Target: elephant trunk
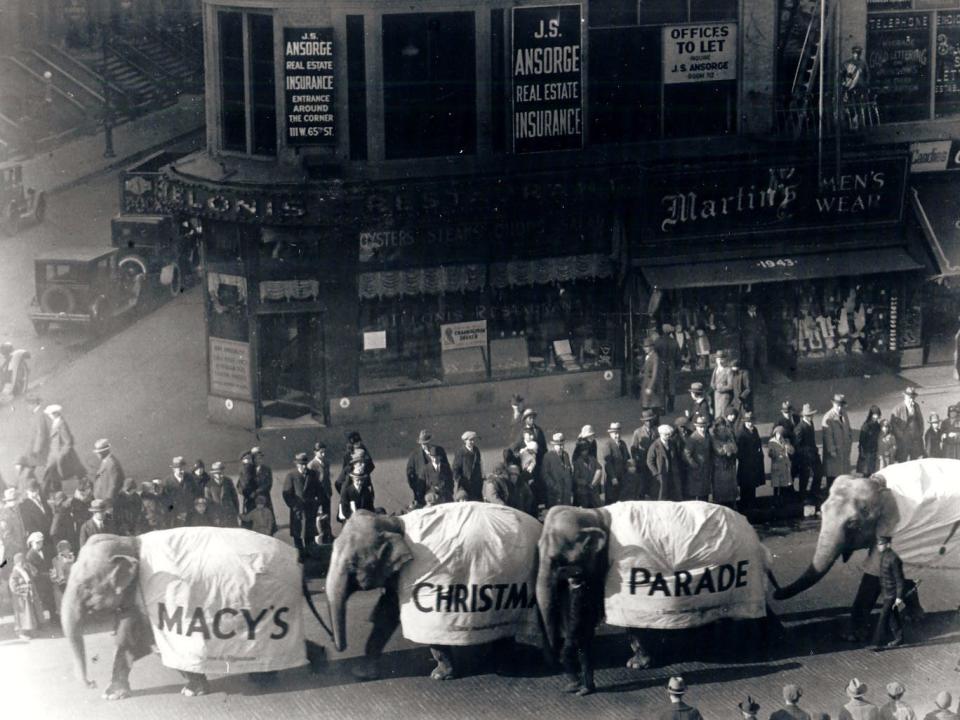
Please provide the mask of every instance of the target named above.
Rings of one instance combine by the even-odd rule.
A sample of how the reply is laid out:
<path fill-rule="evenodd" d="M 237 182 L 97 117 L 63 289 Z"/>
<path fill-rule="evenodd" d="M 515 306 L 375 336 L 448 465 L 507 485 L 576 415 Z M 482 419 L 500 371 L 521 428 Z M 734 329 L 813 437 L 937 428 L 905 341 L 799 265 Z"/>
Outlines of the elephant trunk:
<path fill-rule="evenodd" d="M 78 596 L 77 584 L 69 580 L 63 596 L 61 607 L 61 624 L 64 635 L 69 642 L 73 654 L 76 677 L 86 685 L 90 684 L 87 678 L 85 656 L 85 647 L 83 635 L 83 601 Z"/>
<path fill-rule="evenodd" d="M 813 586 L 821 580 L 831 568 L 842 552 L 848 558 L 849 552 L 844 550 L 844 541 L 842 537 L 826 537 L 821 533 L 813 558 L 811 562 L 799 578 L 786 587 L 776 591 L 774 597 L 779 600 L 789 599 Z"/>
<path fill-rule="evenodd" d="M 556 598 L 555 593 L 554 562 L 549 550 L 541 542 L 539 562 L 536 584 L 536 596 L 538 609 L 541 617 L 543 629 L 548 648 L 551 652 L 555 652 L 557 648 Z"/>
<path fill-rule="evenodd" d="M 343 652 L 347 647 L 346 624 L 346 603 L 350 594 L 349 587 L 349 575 L 347 567 L 347 558 L 339 552 L 335 542 L 326 581 L 326 593 L 331 616 L 331 622 L 336 650 Z"/>

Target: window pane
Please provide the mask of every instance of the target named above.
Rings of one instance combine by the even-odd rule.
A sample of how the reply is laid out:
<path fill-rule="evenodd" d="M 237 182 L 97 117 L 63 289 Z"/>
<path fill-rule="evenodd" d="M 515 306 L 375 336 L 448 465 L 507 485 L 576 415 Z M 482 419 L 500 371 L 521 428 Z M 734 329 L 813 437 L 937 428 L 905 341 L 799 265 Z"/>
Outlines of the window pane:
<path fill-rule="evenodd" d="M 657 27 L 590 30 L 589 103 L 590 143 L 630 142 L 659 137 L 660 128 L 661 46 L 661 30 Z"/>
<path fill-rule="evenodd" d="M 591 27 L 635 25 L 638 17 L 637 8 L 637 0 L 590 0 L 589 7 L 589 23 Z"/>
<path fill-rule="evenodd" d="M 384 102 L 386 156 L 390 158 L 454 155 L 475 152 L 476 136 L 475 36 L 473 13 L 454 13 L 386 15 L 383 19 Z"/>
<path fill-rule="evenodd" d="M 367 117 L 366 106 L 367 98 L 365 56 L 364 17 L 360 15 L 348 15 L 346 19 L 347 41 L 348 112 L 350 157 L 353 160 L 365 160 L 367 156 Z"/>
<path fill-rule="evenodd" d="M 221 100 L 222 143 L 225 150 L 246 151 L 246 125 L 244 103 L 244 66 L 242 16 L 240 12 L 219 12 L 218 19 L 220 43 Z"/>
<path fill-rule="evenodd" d="M 249 30 L 251 57 L 251 81 L 253 136 L 252 153 L 257 154 L 274 155 L 276 151 L 276 99 L 275 95 L 273 25 L 272 16 L 252 13 L 249 17 Z"/>
<path fill-rule="evenodd" d="M 658 24 L 688 22 L 688 0 L 640 0 L 640 24 Z"/>
<path fill-rule="evenodd" d="M 692 21 L 725 20 L 735 20 L 737 17 L 737 0 L 691 0 L 690 9 Z"/>
<path fill-rule="evenodd" d="M 505 14 L 503 9 L 492 9 L 491 14 L 491 127 L 492 135 L 491 140 L 493 151 L 502 152 L 506 149 L 506 120 L 507 94 L 508 88 L 505 61 L 505 39 L 504 24 Z"/>

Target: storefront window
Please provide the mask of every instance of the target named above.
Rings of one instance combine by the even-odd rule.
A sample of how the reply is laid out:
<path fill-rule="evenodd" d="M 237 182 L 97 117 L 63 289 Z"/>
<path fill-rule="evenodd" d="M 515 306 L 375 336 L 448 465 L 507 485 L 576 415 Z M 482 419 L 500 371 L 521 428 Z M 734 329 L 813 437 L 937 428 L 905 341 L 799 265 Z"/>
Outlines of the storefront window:
<path fill-rule="evenodd" d="M 221 140 L 223 149 L 261 155 L 276 155 L 276 118 L 274 74 L 273 17 L 266 14 L 235 11 L 218 12 L 218 26 L 220 46 L 220 94 L 222 133 Z"/>
<path fill-rule="evenodd" d="M 476 145 L 476 96 L 474 15 L 471 11 L 450 13 L 384 15 L 383 20 L 383 52 L 385 145 L 387 158 L 408 158 L 474 153 Z"/>

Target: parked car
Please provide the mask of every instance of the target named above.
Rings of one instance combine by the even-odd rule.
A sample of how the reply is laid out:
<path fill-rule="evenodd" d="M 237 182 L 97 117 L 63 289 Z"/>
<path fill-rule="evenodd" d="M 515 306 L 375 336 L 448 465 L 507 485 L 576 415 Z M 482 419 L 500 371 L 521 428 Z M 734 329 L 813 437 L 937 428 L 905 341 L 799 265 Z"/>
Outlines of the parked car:
<path fill-rule="evenodd" d="M 22 165 L 11 165 L 0 169 L 0 226 L 6 235 L 14 235 L 22 226 L 33 222 L 37 223 L 42 222 L 46 208 L 46 196 L 44 192 L 29 188 L 24 188 L 22 177 Z"/>
<path fill-rule="evenodd" d="M 113 246 L 119 249 L 118 265 L 122 279 L 129 289 L 139 288 L 140 294 L 138 299 L 142 303 L 152 299 L 160 299 L 165 292 L 174 297 L 195 280 L 196 276 L 195 268 L 199 265 L 199 248 L 195 230 L 188 223 L 186 227 L 178 225 L 172 216 L 120 214 L 113 218 L 111 224 L 111 239 Z"/>
<path fill-rule="evenodd" d="M 44 334 L 53 323 L 62 326 L 81 326 L 95 333 L 102 333 L 118 318 L 136 308 L 141 292 L 136 278 L 131 286 L 120 276 L 117 263 L 119 252 L 116 248 L 89 248 L 77 247 L 51 251 L 35 259 L 35 294 L 29 314 L 37 334 Z"/>

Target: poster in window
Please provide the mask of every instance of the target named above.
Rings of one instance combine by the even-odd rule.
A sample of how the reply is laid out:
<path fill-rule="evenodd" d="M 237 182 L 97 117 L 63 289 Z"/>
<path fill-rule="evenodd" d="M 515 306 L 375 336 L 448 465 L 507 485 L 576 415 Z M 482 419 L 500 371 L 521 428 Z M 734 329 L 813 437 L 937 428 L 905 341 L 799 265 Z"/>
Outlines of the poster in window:
<path fill-rule="evenodd" d="M 937 13 L 936 34 L 935 114 L 938 118 L 960 114 L 960 11 L 941 11 Z"/>
<path fill-rule="evenodd" d="M 582 146 L 583 132 L 581 41 L 581 5 L 549 6 L 513 8 L 513 147 L 515 153 L 539 152 L 578 149 Z"/>
<path fill-rule="evenodd" d="M 211 336 L 209 340 L 210 394 L 231 398 L 252 400 L 252 392 L 250 374 L 250 357 L 249 342 L 239 342 Z"/>
<path fill-rule="evenodd" d="M 930 26 L 932 13 L 914 13 L 886 13 L 869 15 L 867 33 L 867 57 L 871 93 L 876 95 L 881 119 L 884 123 L 921 120 L 929 118 L 931 67 Z"/>
<path fill-rule="evenodd" d="M 663 27 L 663 84 L 700 83 L 737 79 L 737 25 L 733 23 L 708 23 L 667 26 Z"/>
<path fill-rule="evenodd" d="M 295 146 L 332 144 L 335 140 L 334 73 L 333 28 L 284 28 L 284 87 L 286 120 L 285 124 L 287 145 Z"/>

